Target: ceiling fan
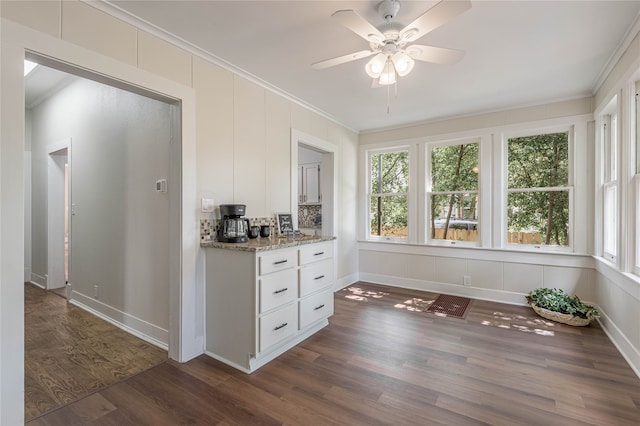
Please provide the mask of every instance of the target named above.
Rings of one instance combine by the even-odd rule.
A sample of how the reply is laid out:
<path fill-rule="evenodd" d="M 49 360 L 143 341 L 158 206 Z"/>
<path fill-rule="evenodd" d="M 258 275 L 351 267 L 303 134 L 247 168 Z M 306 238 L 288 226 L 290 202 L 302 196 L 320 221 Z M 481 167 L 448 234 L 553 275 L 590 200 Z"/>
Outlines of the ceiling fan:
<path fill-rule="evenodd" d="M 369 42 L 370 49 L 361 51 L 314 63 L 312 67 L 316 69 L 322 69 L 375 55 L 365 66 L 365 70 L 369 76 L 373 78 L 373 88 L 396 83 L 398 76 L 402 77 L 408 75 L 414 67 L 414 59 L 439 64 L 454 64 L 463 58 L 464 52 L 457 50 L 439 47 L 415 44 L 410 44 L 471 8 L 471 0 L 444 0 L 438 3 L 408 25 L 404 26 L 397 22 L 393 21 L 400 9 L 400 2 L 396 0 L 383 0 L 378 7 L 378 11 L 385 22 L 377 28 L 353 10 L 339 10 L 333 13 L 331 17 L 361 37 Z"/>

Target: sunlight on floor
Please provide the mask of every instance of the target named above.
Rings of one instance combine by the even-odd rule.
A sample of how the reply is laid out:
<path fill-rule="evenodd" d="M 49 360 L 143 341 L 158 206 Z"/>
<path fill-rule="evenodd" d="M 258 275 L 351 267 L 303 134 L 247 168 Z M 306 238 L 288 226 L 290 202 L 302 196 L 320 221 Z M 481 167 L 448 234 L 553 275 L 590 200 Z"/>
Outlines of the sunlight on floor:
<path fill-rule="evenodd" d="M 401 309 L 405 309 L 409 311 L 416 312 L 423 312 L 427 310 L 430 305 L 435 301 L 433 300 L 425 300 L 418 298 L 413 298 L 400 303 L 393 306 L 396 308 Z"/>
<path fill-rule="evenodd" d="M 345 290 L 351 293 L 344 297 L 351 300 L 362 301 L 367 301 L 369 297 L 376 299 L 384 298 L 382 297 L 389 295 L 389 293 L 372 291 L 364 290 L 358 287 L 350 287 Z"/>
<path fill-rule="evenodd" d="M 493 312 L 494 321 L 485 320 L 480 323 L 483 325 L 506 329 L 513 329 L 527 333 L 533 333 L 544 336 L 554 336 L 555 332 L 539 327 L 555 327 L 555 323 L 538 317 L 534 318 L 531 318 L 520 315 L 509 315 L 498 312 Z M 523 322 L 528 325 L 513 324 L 510 322 Z"/>

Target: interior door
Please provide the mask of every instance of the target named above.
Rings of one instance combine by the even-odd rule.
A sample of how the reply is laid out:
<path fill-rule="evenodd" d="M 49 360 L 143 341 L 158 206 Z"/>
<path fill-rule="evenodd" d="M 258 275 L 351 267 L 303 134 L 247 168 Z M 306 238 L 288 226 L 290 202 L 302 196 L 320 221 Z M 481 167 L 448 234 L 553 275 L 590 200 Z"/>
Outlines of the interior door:
<path fill-rule="evenodd" d="M 48 290 L 65 287 L 67 280 L 66 274 L 68 254 L 67 238 L 67 219 L 68 215 L 67 202 L 68 193 L 66 189 L 68 184 L 67 176 L 68 148 L 65 148 L 49 152 L 48 165 L 48 185 L 47 222 L 48 226 L 47 237 L 47 279 L 46 286 Z"/>

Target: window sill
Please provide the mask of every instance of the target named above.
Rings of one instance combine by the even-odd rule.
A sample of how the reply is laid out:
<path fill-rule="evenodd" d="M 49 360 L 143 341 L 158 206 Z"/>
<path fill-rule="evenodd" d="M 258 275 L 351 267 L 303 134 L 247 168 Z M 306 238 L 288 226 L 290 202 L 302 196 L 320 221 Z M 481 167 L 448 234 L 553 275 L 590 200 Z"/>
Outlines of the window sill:
<path fill-rule="evenodd" d="M 401 242 L 379 241 L 367 241 L 359 240 L 359 250 L 382 251 L 405 254 L 459 258 L 501 262 L 535 264 L 588 268 L 594 268 L 594 260 L 592 255 L 586 254 L 579 254 L 571 252 L 531 250 L 502 248 L 494 248 L 463 246 L 430 245 Z"/>

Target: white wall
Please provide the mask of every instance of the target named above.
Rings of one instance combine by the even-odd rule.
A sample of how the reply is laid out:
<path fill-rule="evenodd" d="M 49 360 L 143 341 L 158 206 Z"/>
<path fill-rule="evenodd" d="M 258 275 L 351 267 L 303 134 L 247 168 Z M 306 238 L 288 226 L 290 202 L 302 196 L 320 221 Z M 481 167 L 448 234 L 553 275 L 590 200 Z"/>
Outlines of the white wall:
<path fill-rule="evenodd" d="M 298 164 L 302 164 L 321 163 L 323 158 L 322 153 L 305 147 L 301 145 L 298 149 Z"/>
<path fill-rule="evenodd" d="M 49 145 L 71 137 L 71 198 L 73 206 L 71 241 L 72 257 L 70 275 L 74 299 L 166 346 L 168 342 L 169 310 L 169 193 L 155 193 L 155 180 L 169 178 L 169 147 L 172 130 L 169 104 L 85 79 L 79 79 L 35 107 L 31 113 L 33 175 L 33 221 L 32 246 L 33 258 L 41 261 L 32 264 L 32 272 L 37 276 L 47 275 L 47 166 Z M 94 285 L 98 285 L 98 298 L 94 294 Z"/>

